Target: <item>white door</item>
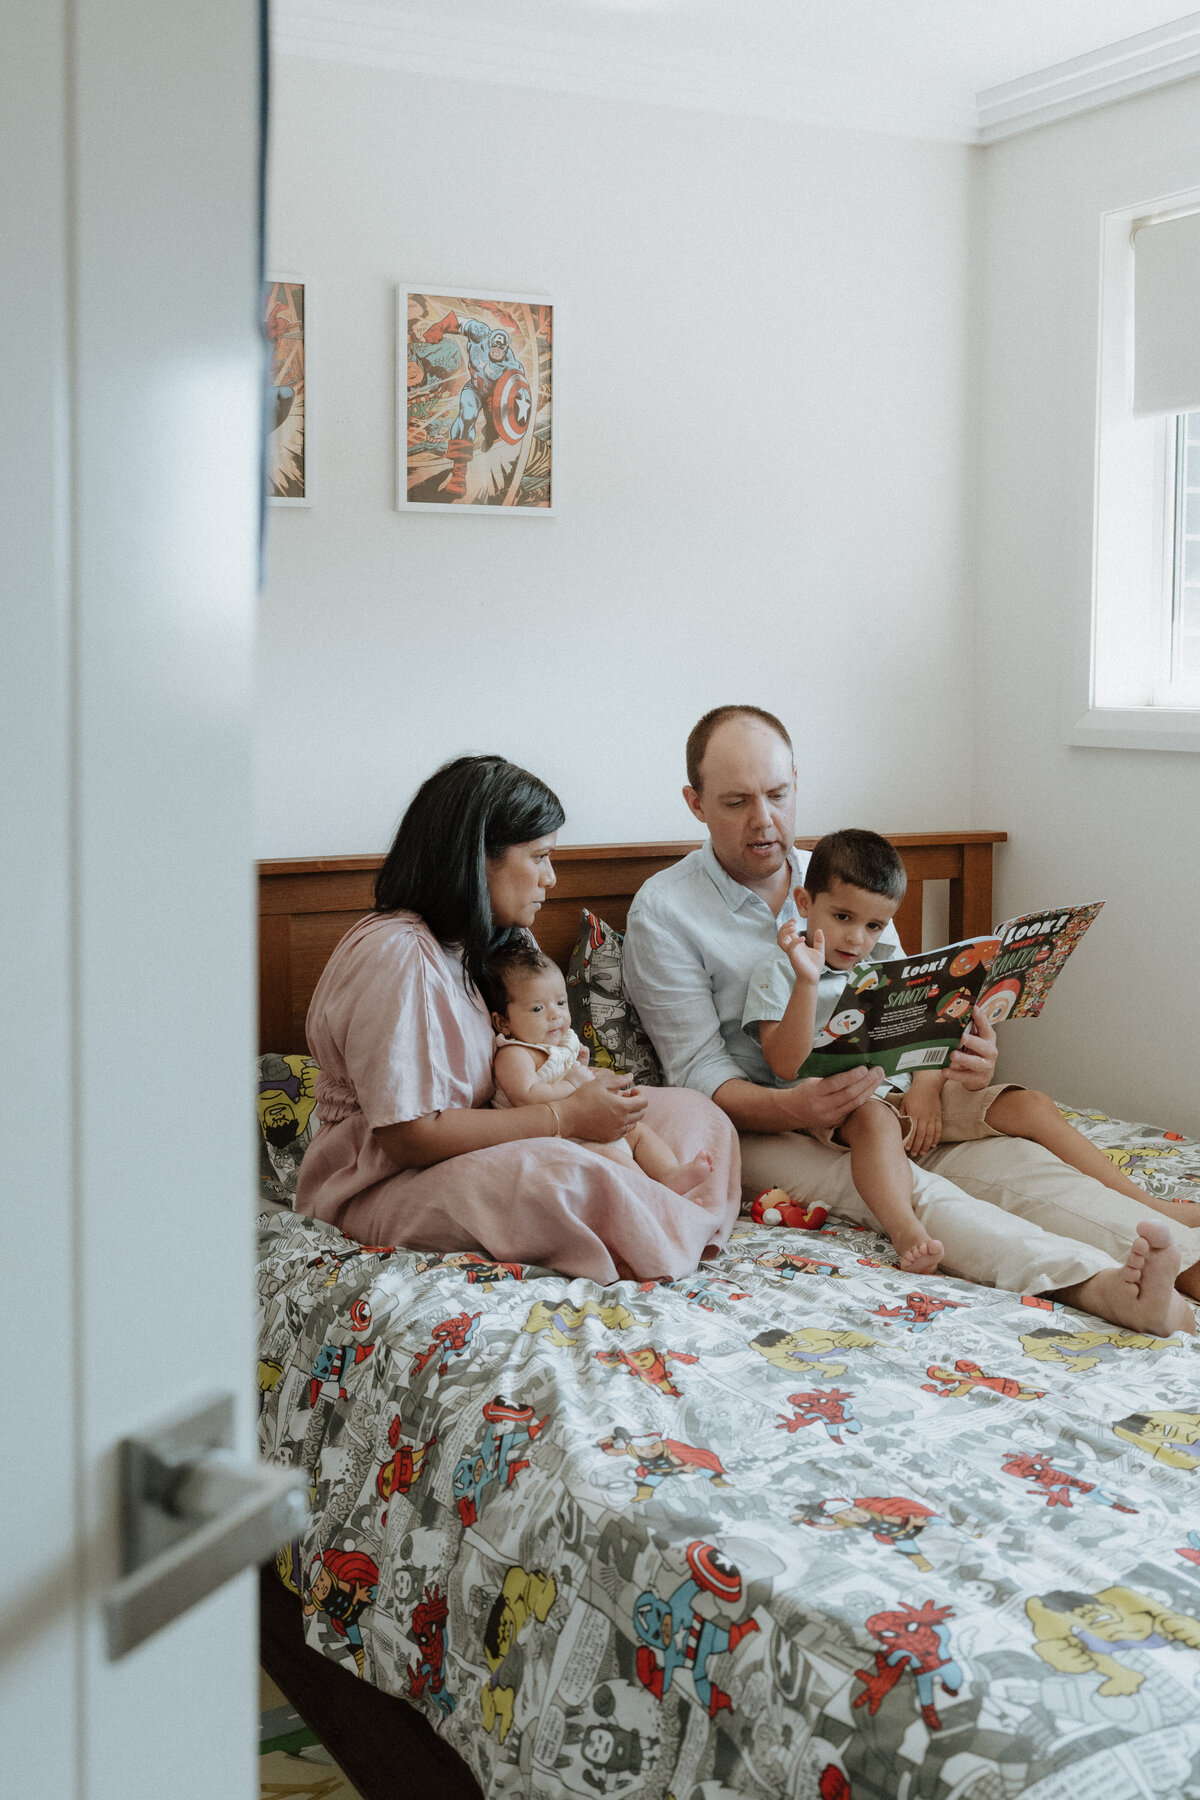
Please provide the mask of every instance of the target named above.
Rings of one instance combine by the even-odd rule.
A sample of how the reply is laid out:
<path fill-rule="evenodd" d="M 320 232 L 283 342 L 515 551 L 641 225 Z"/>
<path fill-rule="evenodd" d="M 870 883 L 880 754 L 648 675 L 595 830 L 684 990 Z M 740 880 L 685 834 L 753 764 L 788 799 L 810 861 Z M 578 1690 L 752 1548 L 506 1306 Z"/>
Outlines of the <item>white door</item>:
<path fill-rule="evenodd" d="M 101 1602 L 117 1573 L 116 1443 L 208 1389 L 237 1394 L 239 1448 L 253 1453 L 250 1088 L 253 911 L 250 787 L 252 620 L 256 570 L 258 26 L 253 0 L 4 0 L 0 88 L 0 346 L 0 1011 L 5 1049 L 0 1124 L 0 1308 L 6 1369 L 0 1404 L 0 1504 L 7 1569 L 0 1593 L 0 1791 L 30 1800 L 238 1800 L 255 1792 L 253 1576 L 242 1576 L 117 1663 L 107 1659 Z"/>

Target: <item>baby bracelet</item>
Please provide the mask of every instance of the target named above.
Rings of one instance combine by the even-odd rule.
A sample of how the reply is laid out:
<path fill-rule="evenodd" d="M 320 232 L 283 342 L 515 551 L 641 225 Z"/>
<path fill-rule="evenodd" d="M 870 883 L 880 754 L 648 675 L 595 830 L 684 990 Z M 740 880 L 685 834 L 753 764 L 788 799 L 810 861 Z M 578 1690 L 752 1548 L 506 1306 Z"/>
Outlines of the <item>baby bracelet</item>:
<path fill-rule="evenodd" d="M 555 1122 L 556 1128 L 554 1135 L 561 1138 L 561 1120 L 554 1105 L 548 1102 L 543 1102 L 551 1112 Z"/>

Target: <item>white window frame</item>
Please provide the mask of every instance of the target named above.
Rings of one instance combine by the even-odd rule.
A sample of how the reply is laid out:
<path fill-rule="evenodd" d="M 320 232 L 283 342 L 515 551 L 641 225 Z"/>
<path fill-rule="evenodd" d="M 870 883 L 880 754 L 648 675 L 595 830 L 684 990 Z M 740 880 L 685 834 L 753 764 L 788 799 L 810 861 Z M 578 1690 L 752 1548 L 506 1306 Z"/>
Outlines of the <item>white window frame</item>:
<path fill-rule="evenodd" d="M 1164 683 L 1162 704 L 1200 707 L 1200 672 L 1185 676 L 1176 673 L 1182 654 L 1184 616 L 1187 603 L 1183 591 L 1185 583 L 1188 504 L 1188 495 L 1198 493 L 1196 483 L 1200 476 L 1200 444 L 1193 428 L 1190 459 L 1188 453 L 1186 422 L 1189 418 L 1200 421 L 1200 409 L 1193 408 L 1186 414 L 1174 415 L 1165 422 L 1174 441 L 1169 450 L 1167 466 L 1174 475 L 1172 504 L 1165 508 L 1168 546 L 1166 567 L 1164 604 L 1167 612 L 1167 629 L 1170 635 L 1170 668 L 1168 680 Z M 1186 485 L 1189 460 L 1194 484 L 1189 490 Z"/>
<path fill-rule="evenodd" d="M 1086 659 L 1077 682 L 1066 742 L 1081 747 L 1200 751 L 1200 683 L 1171 680 L 1174 490 L 1168 491 L 1169 473 L 1173 471 L 1175 418 L 1135 418 L 1132 413 L 1134 268 L 1132 234 L 1138 223 L 1200 206 L 1200 188 L 1102 215 L 1101 287 L 1099 324 L 1092 573 Z"/>

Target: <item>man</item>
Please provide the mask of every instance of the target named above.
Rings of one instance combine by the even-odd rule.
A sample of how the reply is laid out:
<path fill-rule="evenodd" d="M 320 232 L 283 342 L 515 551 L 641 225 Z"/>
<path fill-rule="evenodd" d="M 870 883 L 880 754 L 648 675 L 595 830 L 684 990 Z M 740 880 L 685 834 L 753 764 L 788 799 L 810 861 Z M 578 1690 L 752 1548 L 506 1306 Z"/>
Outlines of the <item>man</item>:
<path fill-rule="evenodd" d="M 882 1072 L 865 1067 L 784 1087 L 776 1086 L 757 1042 L 741 1029 L 750 972 L 774 944 L 779 926 L 797 916 L 793 890 L 802 882 L 808 855 L 794 848 L 797 775 L 790 738 L 779 720 L 757 708 L 730 706 L 706 714 L 688 738 L 686 804 L 710 835 L 703 847 L 644 884 L 631 905 L 624 954 L 624 983 L 662 1059 L 668 1083 L 705 1092 L 728 1114 L 741 1135 L 744 1187 L 754 1192 L 773 1185 L 860 1223 L 875 1224 L 851 1182 L 849 1157 L 802 1134 L 810 1127 L 835 1127 L 877 1087 Z M 1165 1221 L 1022 1139 L 991 1138 L 937 1148 L 913 1166 L 914 1208 L 930 1235 L 943 1241 L 945 1271 L 1016 1292 L 1051 1294 L 1117 1324 L 1156 1333 L 1196 1329 L 1191 1310 L 1173 1288 L 1200 1299 L 1200 1233 Z M 989 1086 L 996 1062 L 995 1034 L 977 1012 L 950 1069 L 970 1089 Z M 878 945 L 888 955 L 900 948 L 890 926 Z"/>

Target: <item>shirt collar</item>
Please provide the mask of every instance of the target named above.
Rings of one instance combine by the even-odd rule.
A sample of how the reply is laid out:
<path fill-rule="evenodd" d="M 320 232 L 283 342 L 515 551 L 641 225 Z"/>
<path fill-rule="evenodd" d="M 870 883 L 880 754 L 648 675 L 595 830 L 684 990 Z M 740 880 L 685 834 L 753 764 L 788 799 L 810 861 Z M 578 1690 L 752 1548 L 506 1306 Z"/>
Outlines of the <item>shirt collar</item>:
<path fill-rule="evenodd" d="M 754 901 L 765 908 L 765 903 L 749 888 L 732 877 L 719 862 L 710 836 L 701 848 L 701 860 L 706 872 L 732 912 L 736 912 Z M 790 906 L 793 913 L 792 891 L 802 880 L 797 851 L 792 846 L 787 853 L 791 878 L 788 895 L 778 916 L 782 919 Z"/>

